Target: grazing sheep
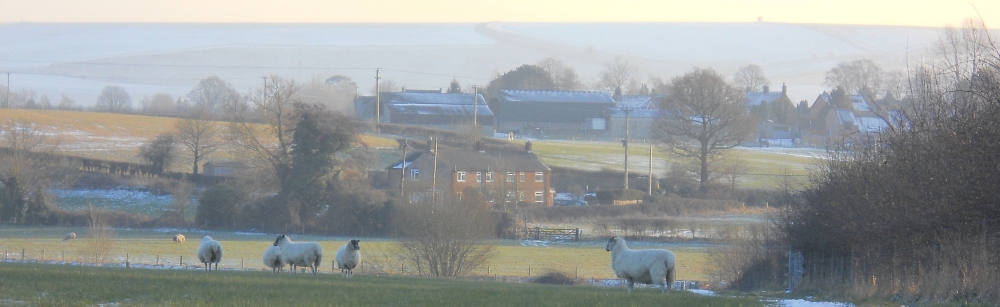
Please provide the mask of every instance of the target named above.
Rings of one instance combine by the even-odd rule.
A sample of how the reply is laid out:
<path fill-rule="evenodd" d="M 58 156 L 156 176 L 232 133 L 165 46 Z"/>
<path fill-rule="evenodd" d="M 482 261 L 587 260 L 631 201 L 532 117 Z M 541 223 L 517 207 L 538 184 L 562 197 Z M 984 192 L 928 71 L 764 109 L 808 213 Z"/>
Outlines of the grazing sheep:
<path fill-rule="evenodd" d="M 186 241 L 186 237 L 184 235 L 180 234 L 177 234 L 173 236 L 173 241 L 179 243 L 183 243 Z"/>
<path fill-rule="evenodd" d="M 264 252 L 263 257 L 263 261 L 265 265 L 271 268 L 273 273 L 280 273 L 285 265 L 284 260 L 281 253 L 281 249 L 277 246 L 272 245 L 267 248 Z"/>
<path fill-rule="evenodd" d="M 628 290 L 631 294 L 635 282 L 647 284 L 655 284 L 661 286 L 661 292 L 665 293 L 669 291 L 676 277 L 675 255 L 670 251 L 661 249 L 641 250 L 633 250 L 627 247 L 625 240 L 619 237 L 611 237 L 606 245 L 606 250 L 611 252 L 611 266 L 617 276 L 627 281 Z"/>
<path fill-rule="evenodd" d="M 75 232 L 69 232 L 64 236 L 63 241 L 65 241 L 72 240 L 76 238 L 76 236 Z"/>
<path fill-rule="evenodd" d="M 223 255 L 223 249 L 222 244 L 208 236 L 204 236 L 197 252 L 198 257 L 201 262 L 206 265 L 206 270 L 210 272 L 212 269 L 211 267 L 214 262 L 215 265 L 215 270 L 218 271 L 218 264 L 221 260 Z"/>
<path fill-rule="evenodd" d="M 297 266 L 302 266 L 309 267 L 314 276 L 315 276 L 322 259 L 323 249 L 317 242 L 310 242 L 296 243 L 291 241 L 289 237 L 283 234 L 276 238 L 274 245 L 280 247 L 281 257 L 284 262 L 290 264 L 293 274 Z"/>
<path fill-rule="evenodd" d="M 335 257 L 336 267 L 342 271 L 347 277 L 353 277 L 353 269 L 358 266 L 361 260 L 359 240 L 353 239 L 346 244 L 340 247 L 337 252 Z"/>

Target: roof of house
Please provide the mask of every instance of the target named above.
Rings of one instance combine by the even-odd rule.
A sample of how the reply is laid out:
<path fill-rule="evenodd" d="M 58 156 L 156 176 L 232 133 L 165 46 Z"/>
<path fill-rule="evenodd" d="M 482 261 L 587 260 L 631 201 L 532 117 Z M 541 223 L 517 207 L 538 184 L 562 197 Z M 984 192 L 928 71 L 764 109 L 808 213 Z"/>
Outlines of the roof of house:
<path fill-rule="evenodd" d="M 473 105 L 477 103 L 473 99 L 473 94 L 466 94 L 452 93 L 454 94 L 435 92 L 387 92 L 382 95 L 385 104 L 438 104 L 461 105 Z M 475 95 L 479 106 L 486 105 L 486 102 L 482 95 Z"/>
<path fill-rule="evenodd" d="M 866 99 L 861 95 L 850 95 L 849 97 L 854 107 L 854 110 L 860 112 L 870 112 L 872 111 Z"/>
<path fill-rule="evenodd" d="M 518 172 L 529 172 L 550 171 L 549 167 L 542 162 L 537 156 L 530 152 L 518 151 L 486 150 L 482 151 L 460 148 L 438 148 L 438 170 L 474 171 L 486 171 L 490 170 Z M 411 162 L 411 158 L 414 163 L 421 159 L 433 159 L 433 155 L 422 151 L 407 157 L 407 168 Z M 398 169 L 403 160 L 399 160 L 388 167 Z"/>
<path fill-rule="evenodd" d="M 501 99 L 510 102 L 543 102 L 582 103 L 607 104 L 609 108 L 615 104 L 615 100 L 607 92 L 585 91 L 535 91 L 513 90 L 501 90 Z"/>
<path fill-rule="evenodd" d="M 856 116 L 859 133 L 860 132 L 867 133 L 878 133 L 883 131 L 889 128 L 889 123 L 884 120 L 880 117 L 876 116 Z"/>
<path fill-rule="evenodd" d="M 440 104 L 401 103 L 389 104 L 384 107 L 393 113 L 403 113 L 419 115 L 437 115 L 460 116 L 468 116 L 470 120 L 473 115 L 482 116 L 493 116 L 493 113 L 485 103 L 477 106 L 472 105 Z M 477 108 L 479 113 L 474 112 Z"/>
<path fill-rule="evenodd" d="M 835 109 L 835 113 L 840 124 L 843 125 L 849 123 L 855 123 L 857 122 L 855 114 L 853 110 L 841 108 Z"/>
<path fill-rule="evenodd" d="M 615 109 L 654 109 L 658 108 L 656 101 L 653 96 L 645 95 L 624 95 L 626 96 L 621 96 L 617 99 L 615 99 Z"/>
<path fill-rule="evenodd" d="M 747 106 L 749 107 L 761 105 L 764 102 L 774 102 L 781 98 L 783 94 L 782 92 L 747 92 L 746 95 Z"/>

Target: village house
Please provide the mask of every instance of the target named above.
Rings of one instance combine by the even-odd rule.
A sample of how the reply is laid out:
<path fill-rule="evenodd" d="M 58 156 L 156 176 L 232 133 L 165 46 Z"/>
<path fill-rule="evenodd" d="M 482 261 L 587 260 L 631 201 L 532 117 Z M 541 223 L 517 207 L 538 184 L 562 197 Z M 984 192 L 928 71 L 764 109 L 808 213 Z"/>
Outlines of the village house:
<path fill-rule="evenodd" d="M 431 149 L 420 149 L 406 154 L 406 161 L 400 160 L 387 167 L 388 185 L 398 190 L 401 183 L 407 191 L 415 189 L 423 191 L 431 190 L 432 181 L 436 181 L 438 191 L 459 195 L 468 189 L 475 189 L 486 195 L 491 202 L 524 203 L 545 206 L 553 206 L 554 191 L 551 187 L 551 169 L 532 152 L 530 142 L 527 142 L 523 151 L 514 151 L 484 148 L 474 149 L 443 147 L 438 147 L 436 160 L 437 177 L 434 176 L 435 152 Z"/>

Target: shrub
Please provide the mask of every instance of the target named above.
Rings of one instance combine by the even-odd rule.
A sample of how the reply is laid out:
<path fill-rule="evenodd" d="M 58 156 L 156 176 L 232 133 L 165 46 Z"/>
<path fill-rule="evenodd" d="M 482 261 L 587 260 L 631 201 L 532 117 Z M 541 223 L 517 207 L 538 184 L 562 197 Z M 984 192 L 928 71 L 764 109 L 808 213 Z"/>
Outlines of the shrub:
<path fill-rule="evenodd" d="M 530 281 L 532 282 L 541 284 L 564 285 L 572 285 L 576 284 L 576 280 L 570 277 L 566 274 L 555 270 L 551 270 L 543 275 L 535 278 Z"/>
<path fill-rule="evenodd" d="M 239 214 L 239 206 L 243 198 L 238 191 L 226 185 L 216 185 L 206 190 L 203 195 L 199 200 L 199 204 L 196 213 L 196 222 L 207 228 L 212 229 L 234 227 Z"/>

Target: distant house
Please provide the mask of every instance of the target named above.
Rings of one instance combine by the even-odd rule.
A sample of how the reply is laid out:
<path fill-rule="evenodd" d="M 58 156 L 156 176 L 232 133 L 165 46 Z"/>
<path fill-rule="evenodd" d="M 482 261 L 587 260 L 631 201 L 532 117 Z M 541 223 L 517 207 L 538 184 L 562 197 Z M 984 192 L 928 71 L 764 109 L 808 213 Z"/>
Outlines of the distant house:
<path fill-rule="evenodd" d="M 781 92 L 771 92 L 769 86 L 765 85 L 762 91 L 751 91 L 746 93 L 746 99 L 747 107 L 750 108 L 766 104 L 780 102 L 789 103 L 791 106 L 792 102 L 787 95 L 787 86 L 783 84 Z"/>
<path fill-rule="evenodd" d="M 479 190 L 489 197 L 491 202 L 503 201 L 510 203 L 520 202 L 548 206 L 552 206 L 554 193 L 551 187 L 551 169 L 547 166 L 531 151 L 529 142 L 525 151 L 509 151 L 490 149 L 479 150 L 459 148 L 439 147 L 437 154 L 437 190 L 455 194 L 463 193 L 468 188 Z M 401 159 L 386 168 L 389 185 L 398 189 L 401 179 L 405 180 L 403 184 L 429 191 L 434 177 L 434 152 L 430 150 L 418 150 L 407 155 L 405 165 Z"/>
<path fill-rule="evenodd" d="M 381 112 L 378 116 L 382 122 L 424 126 L 440 128 L 455 128 L 460 126 L 473 124 L 473 117 L 477 118 L 476 123 L 488 134 L 492 133 L 493 119 L 494 115 L 482 95 L 465 94 L 457 93 L 443 93 L 439 91 L 417 90 L 405 90 L 401 92 L 384 92 L 378 102 L 381 106 Z M 360 96 L 355 101 L 355 109 L 359 119 L 373 121 L 375 117 L 375 106 L 376 102 L 374 96 Z"/>
<path fill-rule="evenodd" d="M 203 165 L 203 175 L 208 176 L 231 177 L 238 173 L 247 169 L 247 164 L 239 161 L 223 161 L 219 162 L 208 162 Z"/>
<path fill-rule="evenodd" d="M 880 132 L 888 128 L 889 122 L 880 117 L 876 113 L 873 105 L 863 95 L 848 95 L 850 101 L 849 108 L 834 106 L 832 94 L 825 92 L 818 96 L 808 110 L 808 119 L 803 120 L 799 127 L 803 132 L 803 143 L 814 146 L 829 143 L 830 140 L 837 142 L 844 140 L 852 140 L 871 139 Z"/>
<path fill-rule="evenodd" d="M 794 105 L 791 100 L 787 95 L 787 86 L 783 84 L 781 92 L 771 92 L 769 86 L 764 86 L 762 91 L 751 91 L 746 93 L 745 102 L 751 113 L 755 114 L 759 117 L 758 128 L 756 138 L 763 145 L 771 146 L 775 145 L 786 146 L 794 146 L 801 137 L 799 130 L 794 121 L 795 112 Z M 785 117 L 780 118 L 770 112 L 771 106 L 781 104 L 787 105 L 789 112 Z"/>
<path fill-rule="evenodd" d="M 616 105 L 610 94 L 603 92 L 577 91 L 538 91 L 502 90 L 496 103 L 497 127 L 499 132 L 510 132 L 538 137 L 556 136 L 561 137 L 604 137 L 608 135 L 610 110 Z"/>

